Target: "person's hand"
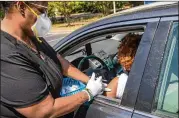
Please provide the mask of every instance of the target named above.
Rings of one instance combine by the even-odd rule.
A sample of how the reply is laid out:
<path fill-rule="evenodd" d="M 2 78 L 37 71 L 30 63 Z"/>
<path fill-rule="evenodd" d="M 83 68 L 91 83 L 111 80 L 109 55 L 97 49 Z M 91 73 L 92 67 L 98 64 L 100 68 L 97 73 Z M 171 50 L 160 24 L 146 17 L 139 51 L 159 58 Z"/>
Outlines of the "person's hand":
<path fill-rule="evenodd" d="M 88 82 L 85 90 L 83 91 L 87 92 L 89 97 L 89 101 L 95 96 L 101 93 L 102 91 L 103 93 L 104 87 L 102 81 L 102 76 L 96 78 L 95 75 L 95 73 L 93 73 L 90 80 Z"/>
<path fill-rule="evenodd" d="M 103 91 L 106 92 L 110 92 L 111 90 L 111 89 L 106 87 L 109 86 L 105 83 L 103 83 Z"/>

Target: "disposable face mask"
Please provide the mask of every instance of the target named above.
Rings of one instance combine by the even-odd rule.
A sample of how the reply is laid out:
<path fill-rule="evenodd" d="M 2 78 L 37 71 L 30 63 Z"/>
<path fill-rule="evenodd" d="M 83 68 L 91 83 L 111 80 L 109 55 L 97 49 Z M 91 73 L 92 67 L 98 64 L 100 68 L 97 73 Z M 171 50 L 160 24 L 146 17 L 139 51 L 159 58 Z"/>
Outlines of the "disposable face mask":
<path fill-rule="evenodd" d="M 46 14 L 42 14 L 38 16 L 36 21 L 32 27 L 31 28 L 34 33 L 34 35 L 38 36 L 39 37 L 43 37 L 44 36 L 50 31 L 51 27 L 51 22 L 49 18 L 48 18 Z"/>
<path fill-rule="evenodd" d="M 36 37 L 43 37 L 44 36 L 50 31 L 52 23 L 51 25 L 51 21 L 48 17 L 46 13 L 40 15 L 36 14 L 34 10 L 32 9 L 25 3 L 28 8 L 29 8 L 31 12 L 37 16 L 37 19 L 33 26 L 31 28 L 33 32 Z"/>

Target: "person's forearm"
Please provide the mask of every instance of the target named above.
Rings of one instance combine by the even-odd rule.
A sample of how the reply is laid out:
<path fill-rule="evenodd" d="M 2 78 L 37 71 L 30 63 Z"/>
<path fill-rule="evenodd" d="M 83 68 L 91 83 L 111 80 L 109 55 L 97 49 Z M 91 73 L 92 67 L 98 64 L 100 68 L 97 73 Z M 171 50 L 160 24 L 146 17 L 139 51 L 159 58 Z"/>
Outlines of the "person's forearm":
<path fill-rule="evenodd" d="M 66 73 L 65 74 L 65 75 L 75 79 L 78 80 L 83 81 L 81 82 L 87 83 L 89 79 L 89 77 L 80 71 L 75 67 L 72 65 L 70 65 Z"/>
<path fill-rule="evenodd" d="M 116 77 L 112 79 L 108 85 L 107 88 L 111 89 L 111 91 L 107 91 L 103 93 L 103 95 L 111 98 L 115 98 L 116 96 L 117 89 L 118 83 L 118 79 L 120 78 Z"/>
<path fill-rule="evenodd" d="M 49 117 L 52 118 L 59 117 L 69 113 L 75 110 L 76 109 L 90 98 L 88 97 L 87 93 L 82 91 L 82 92 L 76 94 L 71 96 L 58 98 L 56 99 L 55 100 L 53 107 L 53 112 L 50 114 L 53 114 Z"/>
<path fill-rule="evenodd" d="M 78 69 L 71 64 L 69 63 L 71 62 L 69 62 L 65 59 L 59 55 L 57 55 L 58 58 L 61 63 L 63 70 L 63 74 L 66 76 L 73 78 L 77 80 L 79 80 L 85 83 L 87 83 L 89 79 L 89 77 L 83 73 Z"/>
<path fill-rule="evenodd" d="M 44 100 L 33 105 L 27 106 L 29 107 L 15 108 L 17 112 L 18 112 L 24 116 L 28 118 L 55 118 L 61 116 L 62 116 L 71 112 L 78 108 L 81 105 L 86 101 L 90 99 L 90 97 L 88 97 L 88 93 L 84 91 L 83 91 L 74 95 L 66 97 L 62 97 L 54 99 L 50 94 L 45 98 L 44 99 Z"/>

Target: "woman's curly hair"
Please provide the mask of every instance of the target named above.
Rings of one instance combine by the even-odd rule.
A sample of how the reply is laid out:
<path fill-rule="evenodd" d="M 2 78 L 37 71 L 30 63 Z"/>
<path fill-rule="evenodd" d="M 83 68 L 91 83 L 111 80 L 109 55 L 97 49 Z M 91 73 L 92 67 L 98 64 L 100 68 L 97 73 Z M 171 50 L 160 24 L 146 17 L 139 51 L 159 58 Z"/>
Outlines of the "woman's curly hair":
<path fill-rule="evenodd" d="M 128 71 L 130 71 L 132 64 L 134 60 L 135 55 L 139 44 L 140 43 L 141 35 L 133 34 L 129 33 L 131 34 L 129 34 L 126 36 L 125 37 L 121 42 L 118 49 L 118 62 Z"/>

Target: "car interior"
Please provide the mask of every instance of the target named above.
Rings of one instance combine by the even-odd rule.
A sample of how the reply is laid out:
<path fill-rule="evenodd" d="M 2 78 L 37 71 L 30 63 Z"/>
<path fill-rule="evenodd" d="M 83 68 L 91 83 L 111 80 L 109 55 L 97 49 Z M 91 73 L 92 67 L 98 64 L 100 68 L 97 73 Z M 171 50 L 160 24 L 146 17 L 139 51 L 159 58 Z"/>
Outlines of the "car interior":
<path fill-rule="evenodd" d="M 117 56 L 118 50 L 120 43 L 126 35 L 130 33 L 135 34 L 142 35 L 144 32 L 140 30 L 138 31 L 119 32 L 117 33 L 107 34 L 95 37 L 91 39 L 80 43 L 75 46 L 68 51 L 69 53 L 66 54 L 65 58 L 70 62 L 76 67 L 86 74 L 90 77 L 91 76 L 93 72 L 95 72 L 97 76 L 101 76 L 103 77 L 103 81 L 104 83 L 108 83 L 115 77 L 123 72 L 123 70 L 121 66 L 118 62 Z"/>

